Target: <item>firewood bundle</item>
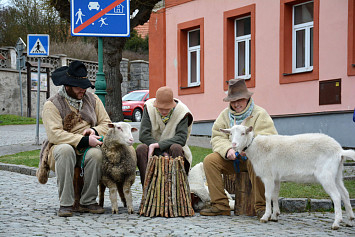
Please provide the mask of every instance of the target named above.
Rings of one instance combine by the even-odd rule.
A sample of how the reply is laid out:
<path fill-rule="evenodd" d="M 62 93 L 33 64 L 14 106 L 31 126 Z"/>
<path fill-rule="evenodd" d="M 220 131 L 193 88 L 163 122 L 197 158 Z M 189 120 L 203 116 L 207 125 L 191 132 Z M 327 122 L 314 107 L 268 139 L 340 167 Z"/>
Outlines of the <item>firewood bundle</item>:
<path fill-rule="evenodd" d="M 183 163 L 184 161 L 182 157 L 175 158 L 159 156 L 154 156 L 149 158 L 145 179 L 142 198 L 140 206 L 140 215 L 151 217 L 158 216 L 165 217 L 194 216 L 194 211 L 192 207 L 190 190 L 186 174 Z"/>

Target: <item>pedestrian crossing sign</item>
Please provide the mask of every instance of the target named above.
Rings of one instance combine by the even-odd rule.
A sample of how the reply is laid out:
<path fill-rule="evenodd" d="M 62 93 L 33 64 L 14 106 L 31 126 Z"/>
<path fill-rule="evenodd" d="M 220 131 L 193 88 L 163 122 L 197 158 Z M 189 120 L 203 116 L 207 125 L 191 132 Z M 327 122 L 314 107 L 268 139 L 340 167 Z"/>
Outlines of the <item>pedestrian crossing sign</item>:
<path fill-rule="evenodd" d="M 27 56 L 32 57 L 41 57 L 48 56 L 49 54 L 49 35 L 41 34 L 28 34 L 27 37 L 27 46 L 28 44 L 27 51 Z"/>

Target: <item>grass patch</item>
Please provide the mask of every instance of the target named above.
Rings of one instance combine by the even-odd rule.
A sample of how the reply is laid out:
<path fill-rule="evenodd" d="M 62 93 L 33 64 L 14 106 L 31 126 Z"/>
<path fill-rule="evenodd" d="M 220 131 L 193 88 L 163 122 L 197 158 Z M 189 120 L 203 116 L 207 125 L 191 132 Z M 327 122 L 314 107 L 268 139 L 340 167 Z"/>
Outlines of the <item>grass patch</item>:
<path fill-rule="evenodd" d="M 20 165 L 23 165 L 31 167 L 38 167 L 39 162 L 39 158 L 40 150 L 33 150 L 35 151 L 31 151 L 21 152 L 13 155 L 9 155 L 1 156 L 0 158 L 0 162 L 5 163 Z"/>
<path fill-rule="evenodd" d="M 15 115 L 0 115 L 0 126 L 3 125 L 21 125 L 32 124 L 36 124 L 36 118 L 23 117 Z M 42 119 L 38 122 L 42 124 Z"/>
<path fill-rule="evenodd" d="M 285 183 L 281 183 L 280 197 L 289 198 L 302 198 L 325 199 L 331 199 L 326 192 L 325 192 L 320 184 L 302 184 L 287 182 L 283 182 Z M 39 161 L 39 156 L 40 150 L 31 151 L 23 152 L 12 155 L 0 156 L 0 162 L 5 163 L 21 165 L 25 165 L 31 167 L 38 167 Z M 190 146 L 191 151 L 193 156 L 193 160 L 192 167 L 202 161 L 205 157 L 213 151 L 207 148 L 203 148 L 192 146 Z M 355 198 L 355 180 L 345 180 L 344 182 L 345 186 L 349 192 L 350 198 Z M 140 143 L 135 143 L 133 148 L 136 148 Z"/>

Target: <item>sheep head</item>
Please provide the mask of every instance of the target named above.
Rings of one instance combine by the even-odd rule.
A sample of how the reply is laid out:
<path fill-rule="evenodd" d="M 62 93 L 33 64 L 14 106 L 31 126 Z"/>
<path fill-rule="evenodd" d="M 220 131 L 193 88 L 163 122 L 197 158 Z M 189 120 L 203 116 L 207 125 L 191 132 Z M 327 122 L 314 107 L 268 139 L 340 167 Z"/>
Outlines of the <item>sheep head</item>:
<path fill-rule="evenodd" d="M 241 125 L 234 125 L 232 128 L 228 129 L 220 129 L 220 131 L 225 133 L 230 134 L 230 139 L 232 144 L 232 148 L 236 151 L 241 152 L 244 148 L 248 146 L 252 139 L 254 135 L 252 126 L 248 127 Z"/>
<path fill-rule="evenodd" d="M 108 125 L 109 129 L 106 136 L 105 135 L 104 144 L 108 139 L 110 142 L 114 142 L 126 145 L 132 145 L 134 141 L 132 134 L 132 132 L 134 132 L 138 131 L 138 129 L 133 127 L 129 124 L 125 122 L 118 122 L 116 123 L 109 123 Z"/>

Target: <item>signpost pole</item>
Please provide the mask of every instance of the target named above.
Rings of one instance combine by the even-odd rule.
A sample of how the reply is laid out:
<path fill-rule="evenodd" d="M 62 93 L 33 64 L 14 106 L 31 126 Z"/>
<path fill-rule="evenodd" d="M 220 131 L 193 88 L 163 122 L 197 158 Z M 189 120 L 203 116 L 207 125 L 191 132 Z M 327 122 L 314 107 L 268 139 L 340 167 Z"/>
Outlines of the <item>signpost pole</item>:
<path fill-rule="evenodd" d="M 105 75 L 103 71 L 103 41 L 102 37 L 98 37 L 98 72 L 96 75 L 95 90 L 96 88 L 95 95 L 96 93 L 101 100 L 105 107 L 105 95 L 107 94 L 106 89 L 106 84 Z"/>
<path fill-rule="evenodd" d="M 36 132 L 35 143 L 36 145 L 40 145 L 39 142 L 39 120 L 40 102 L 40 81 L 41 83 L 40 76 L 41 72 L 40 71 L 41 58 L 39 56 L 38 59 L 38 74 L 37 91 L 37 108 L 36 125 Z"/>

